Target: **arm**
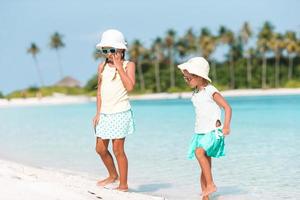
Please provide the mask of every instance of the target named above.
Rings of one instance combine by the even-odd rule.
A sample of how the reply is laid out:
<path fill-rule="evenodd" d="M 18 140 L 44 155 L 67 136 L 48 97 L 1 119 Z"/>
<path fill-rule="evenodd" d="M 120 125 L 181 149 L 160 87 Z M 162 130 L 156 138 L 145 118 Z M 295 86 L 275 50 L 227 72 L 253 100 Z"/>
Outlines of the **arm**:
<path fill-rule="evenodd" d="M 228 135 L 230 132 L 230 125 L 232 113 L 232 110 L 230 106 L 221 94 L 217 92 L 216 91 L 213 95 L 213 98 L 216 103 L 221 107 L 223 108 L 225 112 L 225 116 L 223 130 L 222 130 L 224 135 Z"/>
<path fill-rule="evenodd" d="M 134 89 L 135 81 L 135 63 L 131 62 L 130 61 L 127 65 L 127 70 L 125 71 L 123 67 L 123 64 L 120 59 L 120 55 L 119 54 L 115 54 L 117 55 L 114 55 L 114 62 L 119 74 L 121 79 L 124 86 L 128 92 L 132 91 Z"/>
<path fill-rule="evenodd" d="M 99 115 L 100 114 L 101 106 L 101 77 L 102 79 L 101 74 L 103 70 L 104 64 L 105 63 L 101 63 L 100 65 L 99 63 L 98 70 L 98 78 L 97 89 L 97 93 L 96 100 L 97 98 L 96 104 L 97 108 L 96 113 L 96 115 Z"/>
<path fill-rule="evenodd" d="M 98 77 L 97 88 L 96 105 L 96 114 L 94 118 L 93 119 L 93 123 L 94 127 L 97 125 L 100 119 L 101 102 L 101 74 L 103 70 L 104 64 L 105 63 L 101 63 L 100 65 L 99 63 L 98 72 Z"/>

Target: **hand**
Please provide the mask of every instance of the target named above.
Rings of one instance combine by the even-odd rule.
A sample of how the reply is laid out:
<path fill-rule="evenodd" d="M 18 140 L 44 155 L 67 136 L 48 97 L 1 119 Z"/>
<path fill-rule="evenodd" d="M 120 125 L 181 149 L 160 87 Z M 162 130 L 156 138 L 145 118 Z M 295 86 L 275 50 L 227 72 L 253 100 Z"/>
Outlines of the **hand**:
<path fill-rule="evenodd" d="M 121 57 L 121 53 L 119 52 L 115 52 L 117 53 L 113 54 L 113 61 L 115 66 L 118 70 L 122 68 L 123 68 L 123 63 Z"/>
<path fill-rule="evenodd" d="M 228 128 L 223 128 L 222 131 L 224 136 L 228 136 L 230 132 L 230 129 Z"/>
<path fill-rule="evenodd" d="M 93 126 L 96 127 L 100 120 L 100 115 L 98 114 L 97 113 L 93 119 Z"/>

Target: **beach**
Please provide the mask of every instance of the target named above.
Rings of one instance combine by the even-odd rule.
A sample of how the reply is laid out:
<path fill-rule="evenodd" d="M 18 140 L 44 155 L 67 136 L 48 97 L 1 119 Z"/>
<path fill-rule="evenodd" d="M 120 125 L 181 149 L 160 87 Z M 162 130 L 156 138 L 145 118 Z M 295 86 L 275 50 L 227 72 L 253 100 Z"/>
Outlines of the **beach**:
<path fill-rule="evenodd" d="M 0 159 L 0 184 L 1 190 L 0 199 L 7 200 L 18 200 L 22 199 L 27 200 L 70 200 L 68 199 L 77 200 L 91 200 L 95 199 L 112 200 L 163 200 L 163 197 L 157 197 L 131 192 L 120 192 L 109 189 L 100 188 L 95 185 L 96 181 L 71 172 L 64 172 L 64 173 L 48 169 L 36 168 Z"/>
<path fill-rule="evenodd" d="M 54 94 L 56 95 L 39 98 L 26 98 L 22 99 L 20 98 L 8 100 L 4 99 L 0 99 L 0 108 L 8 107 L 23 106 L 47 105 L 75 104 L 87 103 L 96 101 L 96 98 L 82 95 L 83 96 L 75 96 L 60 94 Z M 300 88 L 279 88 L 277 89 L 242 89 L 221 91 L 222 95 L 226 97 L 243 96 L 258 96 L 281 95 L 293 95 L 300 94 Z M 157 93 L 138 95 L 130 95 L 130 100 L 154 100 L 171 99 L 190 98 L 193 92 L 181 92 L 179 93 Z"/>

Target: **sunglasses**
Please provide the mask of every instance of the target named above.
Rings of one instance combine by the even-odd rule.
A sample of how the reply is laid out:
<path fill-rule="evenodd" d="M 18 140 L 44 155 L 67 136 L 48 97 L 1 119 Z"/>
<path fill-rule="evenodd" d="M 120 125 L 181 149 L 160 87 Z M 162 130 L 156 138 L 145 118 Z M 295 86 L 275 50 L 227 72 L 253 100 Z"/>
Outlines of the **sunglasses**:
<path fill-rule="evenodd" d="M 188 82 L 189 82 L 196 77 L 192 75 L 190 76 L 183 76 L 184 79 Z"/>
<path fill-rule="evenodd" d="M 104 54 L 108 54 L 109 53 L 113 54 L 117 52 L 117 49 L 113 48 L 108 48 L 110 49 L 103 49 L 100 51 Z"/>

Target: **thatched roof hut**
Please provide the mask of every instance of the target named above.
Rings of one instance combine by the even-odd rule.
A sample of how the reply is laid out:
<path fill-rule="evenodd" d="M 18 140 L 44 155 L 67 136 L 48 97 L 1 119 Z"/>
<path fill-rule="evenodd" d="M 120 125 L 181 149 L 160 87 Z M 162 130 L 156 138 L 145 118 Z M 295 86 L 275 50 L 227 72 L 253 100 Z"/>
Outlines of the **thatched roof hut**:
<path fill-rule="evenodd" d="M 62 80 L 61 80 L 55 84 L 55 86 L 66 87 L 81 87 L 80 82 L 77 80 L 69 76 L 64 77 Z"/>

